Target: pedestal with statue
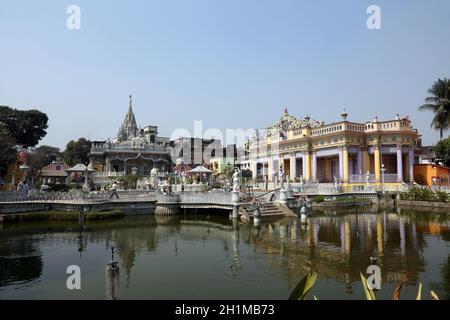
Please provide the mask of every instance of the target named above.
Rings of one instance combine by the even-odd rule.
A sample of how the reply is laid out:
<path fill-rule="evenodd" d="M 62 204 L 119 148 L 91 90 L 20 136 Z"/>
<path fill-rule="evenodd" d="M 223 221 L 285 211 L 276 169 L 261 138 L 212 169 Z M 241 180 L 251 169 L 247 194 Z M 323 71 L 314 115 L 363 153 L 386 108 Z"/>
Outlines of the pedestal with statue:
<path fill-rule="evenodd" d="M 284 179 L 285 181 L 285 174 L 283 168 L 283 166 L 280 166 L 279 173 L 280 180 L 281 184 L 280 193 L 280 197 L 279 202 L 285 205 L 289 204 L 288 203 L 288 196 L 287 191 L 285 188 Z"/>
<path fill-rule="evenodd" d="M 237 219 L 239 216 L 239 210 L 240 196 L 242 176 L 242 172 L 237 168 L 235 168 L 235 172 L 233 174 L 232 178 L 233 182 L 232 199 L 233 208 L 232 217 L 233 219 Z"/>
<path fill-rule="evenodd" d="M 294 205 L 295 199 L 294 195 L 294 191 L 291 184 L 290 180 L 288 178 L 287 182 L 286 191 L 287 202 L 289 207 L 292 207 Z"/>

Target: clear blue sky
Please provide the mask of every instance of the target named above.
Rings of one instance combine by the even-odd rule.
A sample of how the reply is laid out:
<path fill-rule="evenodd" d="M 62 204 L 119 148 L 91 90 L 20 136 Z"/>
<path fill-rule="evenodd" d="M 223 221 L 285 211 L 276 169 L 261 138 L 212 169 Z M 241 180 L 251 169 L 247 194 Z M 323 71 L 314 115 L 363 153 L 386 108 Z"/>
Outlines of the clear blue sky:
<path fill-rule="evenodd" d="M 319 120 L 328 122 L 337 121 L 342 108 L 347 108 L 350 120 L 367 121 L 378 115 L 380 119 L 392 119 L 397 112 L 411 117 L 414 125 L 423 135 L 424 144 L 436 143 L 438 134 L 429 128 L 432 114 L 416 111 L 426 97 L 426 91 L 438 77 L 450 77 L 450 0 L 363 1 L 240 0 L 80 1 L 0 1 L 0 104 L 23 109 L 35 107 L 47 113 L 50 119 L 48 133 L 41 143 L 64 147 L 68 140 L 84 136 L 91 139 L 104 139 L 115 136 L 126 112 L 130 92 L 134 97 L 134 108 L 139 126 L 158 124 L 161 134 L 168 135 L 176 128 L 192 129 L 194 120 L 204 120 L 204 128 L 237 128 L 264 127 L 277 120 L 286 106 L 293 115 L 302 116 L 308 114 Z M 371 3 L 381 6 L 382 30 L 371 31 L 366 28 L 367 8 Z M 66 28 L 66 9 L 71 3 L 81 7 L 81 30 L 71 31 Z"/>

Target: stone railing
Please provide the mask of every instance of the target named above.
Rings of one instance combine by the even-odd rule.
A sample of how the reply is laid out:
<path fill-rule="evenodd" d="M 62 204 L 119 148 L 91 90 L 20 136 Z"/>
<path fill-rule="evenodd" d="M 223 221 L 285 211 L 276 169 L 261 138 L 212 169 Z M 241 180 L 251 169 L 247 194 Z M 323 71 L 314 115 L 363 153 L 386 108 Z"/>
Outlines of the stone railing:
<path fill-rule="evenodd" d="M 121 177 L 125 176 L 125 174 L 122 170 L 121 172 L 98 172 L 94 173 L 94 177 Z"/>
<path fill-rule="evenodd" d="M 312 130 L 311 136 L 312 135 L 313 137 L 317 136 L 320 136 L 334 133 L 343 131 L 344 129 L 344 125 L 341 123 L 337 124 L 327 125 L 326 126 L 316 129 Z"/>
<path fill-rule="evenodd" d="M 171 151 L 170 147 L 168 147 L 156 144 L 120 144 L 122 145 L 114 144 L 99 144 L 92 146 L 91 151 L 92 152 L 102 152 L 110 150 L 115 150 L 119 151 L 124 150 L 136 150 L 152 152 L 158 151 L 161 152 L 165 152 L 170 153 Z"/>
<path fill-rule="evenodd" d="M 367 175 L 365 174 L 359 175 L 361 174 L 351 174 L 353 175 L 349 175 L 349 182 L 352 183 L 367 183 Z M 369 182 L 372 183 L 376 182 L 376 179 L 375 174 L 369 174 Z"/>
<path fill-rule="evenodd" d="M 359 186 L 345 186 L 339 185 L 335 186 L 331 184 L 291 184 L 291 186 L 296 193 L 305 194 L 330 195 L 334 194 L 347 193 L 373 193 L 377 192 L 377 188 L 374 186 L 365 186 L 367 185 Z"/>
<path fill-rule="evenodd" d="M 205 186 L 204 184 L 185 184 L 184 187 L 184 191 L 187 192 L 201 192 L 202 190 Z M 182 190 L 182 185 L 180 184 L 176 185 L 172 185 L 174 191 L 181 192 Z"/>
<path fill-rule="evenodd" d="M 74 202 L 78 202 L 82 201 L 87 202 L 97 202 L 110 201 L 111 191 L 97 191 L 86 193 L 80 191 L 72 192 L 46 192 L 30 191 L 26 197 L 22 196 L 19 192 L 0 192 L 0 202 Z M 113 201 L 156 201 L 156 197 L 154 192 L 132 190 L 134 191 L 117 191 L 119 199 L 115 198 L 111 199 Z"/>
<path fill-rule="evenodd" d="M 384 178 L 383 175 L 380 175 L 380 179 L 384 179 L 384 182 L 390 183 L 388 182 L 397 182 L 398 180 L 398 174 L 384 174 Z"/>
<path fill-rule="evenodd" d="M 106 199 L 106 193 L 102 194 L 84 193 L 78 191 L 76 192 L 49 192 L 31 191 L 25 196 L 18 192 L 0 192 L 0 202 L 25 202 L 38 201 L 42 202 L 65 201 L 83 201 L 87 200 L 96 201 L 102 201 Z"/>
<path fill-rule="evenodd" d="M 173 204 L 181 202 L 180 201 L 180 196 L 179 198 L 178 194 L 164 194 L 159 192 L 157 193 L 156 194 L 156 199 L 158 203 L 167 204 Z"/>
<path fill-rule="evenodd" d="M 181 203 L 189 204 L 204 203 L 210 204 L 231 205 L 232 203 L 232 194 L 228 192 L 214 191 L 210 192 L 201 192 L 195 193 L 189 192 L 179 193 Z"/>
<path fill-rule="evenodd" d="M 350 175 L 349 178 L 349 182 L 352 183 L 367 183 L 367 176 L 364 174 L 360 175 Z M 394 173 L 395 174 L 384 174 L 384 182 L 388 183 L 397 182 L 398 180 L 398 175 Z M 369 182 L 372 183 L 376 182 L 376 178 L 375 174 L 370 174 L 369 177 Z M 382 179 L 383 175 L 380 175 L 380 180 Z"/>
<path fill-rule="evenodd" d="M 119 200 L 126 201 L 155 201 L 157 200 L 155 192 L 146 190 L 119 190 L 118 192 Z M 111 191 L 102 191 L 104 192 L 109 196 L 111 195 Z"/>
<path fill-rule="evenodd" d="M 156 196 L 158 203 L 169 204 L 173 203 L 192 204 L 209 204 L 228 205 L 232 205 L 232 194 L 227 192 L 217 191 L 210 192 L 183 192 L 179 193 L 167 194 L 157 193 Z"/>
<path fill-rule="evenodd" d="M 367 186 L 365 185 L 363 186 L 341 186 L 340 188 L 340 192 L 347 193 L 360 193 L 364 194 L 369 193 L 375 193 L 378 191 L 376 187 L 372 185 Z"/>

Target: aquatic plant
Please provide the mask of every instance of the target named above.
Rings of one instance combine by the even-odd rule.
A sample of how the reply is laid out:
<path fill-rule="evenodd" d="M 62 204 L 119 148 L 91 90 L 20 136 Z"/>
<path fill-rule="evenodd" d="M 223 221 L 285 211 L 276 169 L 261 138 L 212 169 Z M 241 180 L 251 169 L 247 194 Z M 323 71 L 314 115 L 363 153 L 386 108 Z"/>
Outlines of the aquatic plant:
<path fill-rule="evenodd" d="M 374 291 L 368 285 L 366 277 L 361 273 L 360 274 L 361 280 L 365 295 L 367 300 L 376 300 L 376 296 Z"/>
<path fill-rule="evenodd" d="M 289 300 L 305 300 L 305 299 L 307 295 L 314 285 L 316 281 L 317 277 L 317 273 L 315 272 L 311 272 L 308 274 L 300 281 L 292 292 L 288 299 Z M 317 299 L 316 296 L 315 299 Z"/>
<path fill-rule="evenodd" d="M 289 296 L 288 300 L 305 300 L 307 295 L 313 287 L 316 281 L 317 277 L 317 272 L 310 272 L 303 278 L 300 281 Z M 366 300 L 376 300 L 376 296 L 375 291 L 368 286 L 367 278 L 360 272 L 361 283 L 365 294 Z M 407 276 L 405 275 L 401 282 L 397 285 L 394 291 L 393 300 L 400 300 L 401 290 L 407 284 L 408 280 Z M 422 300 L 422 283 L 419 283 L 418 294 L 417 292 L 416 300 Z M 430 293 L 432 300 L 440 300 L 439 296 L 433 291 L 430 291 Z M 319 300 L 314 294 L 314 300 Z"/>

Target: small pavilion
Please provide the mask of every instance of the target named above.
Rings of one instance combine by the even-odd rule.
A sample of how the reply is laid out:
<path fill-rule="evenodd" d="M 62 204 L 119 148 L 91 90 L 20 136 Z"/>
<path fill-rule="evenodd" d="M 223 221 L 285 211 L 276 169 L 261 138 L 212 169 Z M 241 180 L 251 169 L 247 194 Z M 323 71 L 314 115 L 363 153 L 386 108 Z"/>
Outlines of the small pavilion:
<path fill-rule="evenodd" d="M 209 181 L 211 185 L 212 183 L 212 174 L 215 172 L 205 167 L 200 165 L 193 169 L 187 172 L 189 174 L 196 174 L 200 177 L 209 176 Z"/>
<path fill-rule="evenodd" d="M 85 179 L 84 180 L 84 187 L 88 188 L 89 183 L 88 185 L 89 174 L 90 174 L 97 171 L 93 169 L 92 169 L 87 166 L 83 164 L 79 163 L 72 167 L 64 170 L 67 172 L 67 179 L 66 184 L 70 184 L 72 174 L 76 173 L 80 174 L 80 176 L 84 174 Z"/>

